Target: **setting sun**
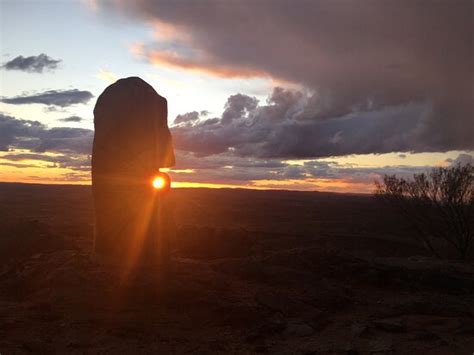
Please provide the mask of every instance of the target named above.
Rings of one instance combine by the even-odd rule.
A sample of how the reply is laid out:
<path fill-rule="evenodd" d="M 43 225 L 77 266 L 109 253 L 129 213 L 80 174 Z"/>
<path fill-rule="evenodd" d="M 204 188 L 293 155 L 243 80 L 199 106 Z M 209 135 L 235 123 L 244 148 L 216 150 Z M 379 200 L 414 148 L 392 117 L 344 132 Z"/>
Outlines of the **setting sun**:
<path fill-rule="evenodd" d="M 154 189 L 163 189 L 165 187 L 166 183 L 165 178 L 162 176 L 156 176 L 153 180 L 152 184 Z"/>

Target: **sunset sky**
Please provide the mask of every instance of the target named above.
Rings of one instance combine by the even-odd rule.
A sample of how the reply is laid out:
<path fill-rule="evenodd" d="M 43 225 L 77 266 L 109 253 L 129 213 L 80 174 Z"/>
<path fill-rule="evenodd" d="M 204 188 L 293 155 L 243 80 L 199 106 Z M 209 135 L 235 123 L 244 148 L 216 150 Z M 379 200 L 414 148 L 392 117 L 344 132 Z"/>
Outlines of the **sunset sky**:
<path fill-rule="evenodd" d="M 43 183 L 90 183 L 90 155 L 93 137 L 93 109 L 99 93 L 120 77 L 140 76 L 168 100 L 168 120 L 175 144 L 177 165 L 170 172 L 175 186 L 236 187 L 353 192 L 372 192 L 374 181 L 384 174 L 410 175 L 433 167 L 472 162 L 474 146 L 473 65 L 473 0 L 357 1 L 289 1 L 173 1 L 169 0 L 43 1 L 1 0 L 0 79 L 0 181 Z"/>

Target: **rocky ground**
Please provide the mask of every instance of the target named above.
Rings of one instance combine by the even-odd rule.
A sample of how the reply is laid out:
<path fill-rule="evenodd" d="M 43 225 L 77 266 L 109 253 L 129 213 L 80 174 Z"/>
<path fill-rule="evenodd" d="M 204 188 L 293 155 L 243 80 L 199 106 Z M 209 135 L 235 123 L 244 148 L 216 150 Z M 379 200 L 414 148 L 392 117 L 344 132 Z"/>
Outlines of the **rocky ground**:
<path fill-rule="evenodd" d="M 37 186 L 1 184 L 0 191 L 0 354 L 33 353 L 180 353 L 385 354 L 471 354 L 474 350 L 474 268 L 472 262 L 466 264 L 431 259 L 398 220 L 389 216 L 374 200 L 366 196 L 307 193 L 212 190 L 173 190 L 178 233 L 174 242 L 173 271 L 167 283 L 151 296 L 146 279 L 139 281 L 133 289 L 123 287 L 114 269 L 90 257 L 93 219 L 89 187 Z"/>

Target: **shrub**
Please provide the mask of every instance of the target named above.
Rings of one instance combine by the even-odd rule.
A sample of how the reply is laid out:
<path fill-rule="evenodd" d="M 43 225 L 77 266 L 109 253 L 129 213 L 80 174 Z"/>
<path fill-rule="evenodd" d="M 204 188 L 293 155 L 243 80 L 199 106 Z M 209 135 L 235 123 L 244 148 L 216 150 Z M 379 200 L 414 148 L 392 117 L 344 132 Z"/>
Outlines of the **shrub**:
<path fill-rule="evenodd" d="M 435 168 L 429 173 L 416 174 L 409 180 L 391 175 L 385 175 L 382 182 L 376 181 L 376 196 L 394 207 L 410 224 L 432 254 L 438 257 L 445 255 L 439 251 L 439 241 L 443 241 L 454 249 L 460 259 L 464 261 L 468 258 L 473 241 L 474 217 L 474 166 L 468 164 L 464 166 L 457 165 L 453 167 L 443 168 Z"/>

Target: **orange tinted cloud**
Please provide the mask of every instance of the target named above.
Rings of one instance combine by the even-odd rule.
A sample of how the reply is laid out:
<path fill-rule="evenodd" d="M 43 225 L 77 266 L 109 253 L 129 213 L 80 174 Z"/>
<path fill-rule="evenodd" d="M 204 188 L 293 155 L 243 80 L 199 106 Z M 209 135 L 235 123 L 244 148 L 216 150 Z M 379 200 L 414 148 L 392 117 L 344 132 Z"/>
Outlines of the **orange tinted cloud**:
<path fill-rule="evenodd" d="M 152 20 L 152 26 L 154 30 L 153 36 L 159 41 L 178 41 L 190 43 L 191 41 L 191 37 L 187 31 L 184 31 L 176 26 L 175 25 L 158 20 Z"/>
<path fill-rule="evenodd" d="M 130 50 L 136 56 L 144 58 L 152 64 L 158 67 L 162 67 L 170 69 L 175 69 L 189 71 L 214 76 L 225 78 L 242 78 L 265 77 L 268 75 L 263 71 L 250 68 L 238 67 L 227 65 L 217 64 L 213 64 L 211 59 L 201 55 L 196 58 L 185 57 L 178 52 L 166 50 L 161 51 L 155 50 L 147 50 L 142 43 L 136 43 L 131 45 Z"/>

